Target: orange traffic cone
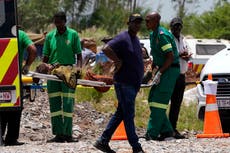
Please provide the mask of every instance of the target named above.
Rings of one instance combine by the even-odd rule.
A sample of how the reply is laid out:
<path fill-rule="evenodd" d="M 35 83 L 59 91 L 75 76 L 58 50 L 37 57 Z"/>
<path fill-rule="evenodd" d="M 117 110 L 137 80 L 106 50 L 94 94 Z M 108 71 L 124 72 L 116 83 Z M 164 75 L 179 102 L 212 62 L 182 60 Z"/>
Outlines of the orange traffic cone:
<path fill-rule="evenodd" d="M 124 122 L 122 121 L 119 126 L 118 126 L 111 139 L 112 140 L 127 140 L 127 137 L 124 125 Z"/>
<path fill-rule="evenodd" d="M 213 81 L 212 80 L 212 76 L 210 73 L 208 76 L 208 80 L 204 81 L 204 89 L 206 96 L 206 101 L 205 114 L 204 123 L 203 134 L 197 134 L 197 138 L 214 138 L 229 137 L 229 133 L 223 133 L 220 119 L 219 115 L 218 108 L 216 101 L 217 82 Z"/>

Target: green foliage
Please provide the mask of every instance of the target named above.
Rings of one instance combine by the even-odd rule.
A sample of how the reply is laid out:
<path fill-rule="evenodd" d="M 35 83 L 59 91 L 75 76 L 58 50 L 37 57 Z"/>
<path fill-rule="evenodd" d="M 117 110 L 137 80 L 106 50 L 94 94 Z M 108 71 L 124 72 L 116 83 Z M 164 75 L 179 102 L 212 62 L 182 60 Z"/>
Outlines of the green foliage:
<path fill-rule="evenodd" d="M 116 108 L 117 98 L 116 100 L 115 92 L 113 88 L 105 93 L 101 93 L 97 92 L 94 88 L 84 87 L 85 88 L 79 87 L 81 88 L 77 88 L 76 97 L 77 102 L 83 102 L 87 101 L 92 103 L 96 110 L 105 113 L 114 113 L 114 112 Z M 180 131 L 185 129 L 198 131 L 202 130 L 203 124 L 203 122 L 197 119 L 196 114 L 196 104 L 192 104 L 189 106 L 185 106 L 182 104 L 178 122 L 177 126 Z M 147 99 L 150 88 L 142 88 L 139 92 L 136 98 L 135 109 L 135 123 L 137 127 L 139 127 L 146 128 L 147 126 L 150 112 Z"/>
<path fill-rule="evenodd" d="M 122 6 L 118 4 L 113 7 L 108 7 L 105 5 L 100 5 L 95 11 L 92 15 L 90 24 L 92 25 L 96 25 L 96 27 L 101 27 L 107 31 L 110 35 L 114 35 L 118 33 L 124 26 L 127 21 L 126 21 L 128 16 L 128 12 L 125 12 Z"/>
<path fill-rule="evenodd" d="M 230 3 L 228 2 L 226 2 L 222 5 L 220 5 L 216 6 L 214 10 L 212 11 L 207 12 L 199 16 L 197 16 L 194 14 L 193 14 L 189 16 L 184 19 L 184 31 L 183 29 L 184 34 L 190 34 L 197 38 L 208 38 L 225 39 L 229 39 L 230 41 L 230 10 Z"/>
<path fill-rule="evenodd" d="M 181 107 L 181 111 L 180 112 L 177 126 L 178 130 L 183 130 L 185 129 L 190 130 L 194 130 L 199 131 L 197 130 L 202 130 L 203 126 L 203 122 L 196 117 L 197 110 L 196 108 L 196 104 L 191 104 L 190 106 L 186 106 L 182 105 Z"/>
<path fill-rule="evenodd" d="M 93 38 L 96 42 L 97 45 L 102 45 L 103 43 L 99 40 L 101 40 L 105 37 L 108 37 L 109 35 L 105 29 L 101 28 L 97 28 L 94 26 L 90 28 L 88 28 L 86 29 L 81 31 L 80 34 L 79 34 L 81 38 Z"/>
<path fill-rule="evenodd" d="M 24 29 L 31 30 L 31 31 L 39 33 L 45 31 L 45 30 L 52 21 L 53 14 L 57 12 L 59 8 L 58 4 L 56 0 L 29 0 L 31 1 L 25 0 L 18 0 L 17 5 L 18 3 L 18 17 L 19 25 L 21 25 Z"/>

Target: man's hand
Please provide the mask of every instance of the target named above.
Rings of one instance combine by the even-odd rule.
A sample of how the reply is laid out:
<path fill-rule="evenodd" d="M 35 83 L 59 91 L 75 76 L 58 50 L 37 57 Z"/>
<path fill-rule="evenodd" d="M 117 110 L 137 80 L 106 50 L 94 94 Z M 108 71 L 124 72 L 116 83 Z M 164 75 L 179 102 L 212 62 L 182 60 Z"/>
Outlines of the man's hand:
<path fill-rule="evenodd" d="M 154 83 L 152 84 L 158 85 L 160 82 L 160 78 L 162 74 L 159 70 L 154 77 L 152 82 Z"/>
<path fill-rule="evenodd" d="M 23 66 L 22 70 L 22 74 L 27 74 L 29 71 L 30 66 L 26 64 L 26 65 Z"/>
<path fill-rule="evenodd" d="M 114 61 L 114 67 L 115 65 L 114 72 L 115 73 L 117 73 L 120 69 L 122 65 L 122 61 L 120 60 L 116 61 Z"/>

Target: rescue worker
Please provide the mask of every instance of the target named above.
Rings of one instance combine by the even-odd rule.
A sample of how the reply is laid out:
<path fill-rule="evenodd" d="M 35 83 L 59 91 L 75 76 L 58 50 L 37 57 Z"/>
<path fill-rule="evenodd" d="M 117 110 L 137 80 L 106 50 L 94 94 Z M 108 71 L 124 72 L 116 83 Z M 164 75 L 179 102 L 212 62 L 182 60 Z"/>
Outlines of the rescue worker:
<path fill-rule="evenodd" d="M 145 136 L 146 140 L 164 140 L 169 137 L 173 137 L 173 129 L 167 117 L 166 112 L 168 105 L 170 99 L 173 91 L 176 80 L 180 72 L 180 70 L 177 47 L 176 46 L 173 35 L 167 30 L 160 25 L 160 21 L 161 17 L 158 12 L 153 12 L 148 14 L 145 19 L 147 28 L 152 31 L 150 34 L 151 53 L 153 60 L 152 68 L 159 67 L 159 68 L 155 75 L 153 79 L 154 84 L 151 88 L 148 99 L 149 106 L 151 112 L 150 117 L 148 122 L 147 131 Z"/>
<path fill-rule="evenodd" d="M 182 34 L 181 35 L 181 31 L 183 27 L 183 22 L 180 18 L 176 17 L 177 18 L 173 18 L 170 23 L 170 29 L 172 34 L 173 34 L 175 42 L 177 46 L 178 54 L 179 52 L 180 70 L 180 74 L 178 78 L 177 79 L 171 99 L 170 109 L 169 114 L 169 119 L 171 123 L 175 133 L 174 138 L 178 139 L 182 139 L 186 137 L 178 132 L 177 128 L 177 123 L 181 105 L 183 98 L 185 87 L 185 74 L 188 68 L 188 61 L 191 56 L 192 55 L 188 53 L 188 50 L 184 42 L 184 38 Z"/>
<path fill-rule="evenodd" d="M 18 141 L 20 128 L 20 122 L 22 110 L 22 108 L 21 108 L 18 110 L 8 111 L 0 112 L 1 117 L 1 121 L 2 135 L 4 135 L 7 127 L 7 132 L 3 141 L 5 145 L 6 146 L 21 145 L 25 143 L 21 142 Z M 32 41 L 24 31 L 20 30 L 18 32 L 18 38 L 19 58 L 19 67 L 21 70 L 23 74 L 27 74 L 32 63 L 36 57 L 36 48 Z M 24 51 L 25 49 L 28 53 L 28 56 L 26 61 L 24 65 L 22 65 L 23 63 L 23 59 Z"/>
<path fill-rule="evenodd" d="M 63 12 L 59 12 L 54 15 L 53 21 L 56 27 L 57 28 L 53 30 L 46 35 L 43 51 L 43 62 L 49 64 L 50 71 L 54 68 L 51 64 L 58 64 L 67 66 L 68 65 L 73 65 L 76 63 L 76 67 L 78 71 L 81 71 L 82 64 L 82 60 L 80 39 L 77 32 L 73 29 L 66 26 L 66 14 Z M 64 82 L 52 81 L 48 80 L 47 85 L 50 108 L 51 116 L 52 132 L 55 137 L 46 142 L 74 142 L 79 141 L 72 137 L 73 112 L 74 108 L 75 98 L 75 89 L 70 89 Z M 77 63 L 76 61 L 75 54 L 77 58 Z"/>
<path fill-rule="evenodd" d="M 115 70 L 114 77 L 115 83 L 114 83 L 116 94 L 118 101 L 118 106 L 116 111 L 110 120 L 106 128 L 94 145 L 98 149 L 104 152 L 109 153 L 113 153 L 116 152 L 109 147 L 109 142 L 113 134 L 121 122 L 124 121 L 125 130 L 127 135 L 129 144 L 132 146 L 133 153 L 144 153 L 135 131 L 134 117 L 135 115 L 135 99 L 140 87 L 144 71 L 141 46 L 138 38 L 137 34 L 140 29 L 143 18 L 138 14 L 133 14 L 129 16 L 128 24 L 128 30 L 120 33 L 116 36 L 103 47 L 102 51 L 114 62 L 115 66 Z"/>

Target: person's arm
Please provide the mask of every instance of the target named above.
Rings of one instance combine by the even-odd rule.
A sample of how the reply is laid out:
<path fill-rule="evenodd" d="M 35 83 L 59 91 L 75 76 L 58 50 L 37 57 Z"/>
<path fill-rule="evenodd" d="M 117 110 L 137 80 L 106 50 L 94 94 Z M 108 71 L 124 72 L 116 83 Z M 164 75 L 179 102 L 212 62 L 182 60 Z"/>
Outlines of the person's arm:
<path fill-rule="evenodd" d="M 82 54 L 80 53 L 78 54 L 76 54 L 76 58 L 77 62 L 76 63 L 77 71 L 81 71 L 82 67 Z"/>
<path fill-rule="evenodd" d="M 34 44 L 30 45 L 29 45 L 26 50 L 27 50 L 28 54 L 28 57 L 25 64 L 26 65 L 30 66 L 32 64 L 36 57 L 37 51 L 37 50 Z"/>
<path fill-rule="evenodd" d="M 122 66 L 122 62 L 118 57 L 116 54 L 109 45 L 106 44 L 102 49 L 102 50 L 107 57 L 108 57 L 114 62 L 115 68 L 114 72 L 116 73 L 121 67 Z"/>
<path fill-rule="evenodd" d="M 163 72 L 168 69 L 171 65 L 173 63 L 174 57 L 173 53 L 171 50 L 169 53 L 168 51 L 165 55 L 166 59 L 162 66 L 159 70 L 161 73 L 165 73 Z"/>

